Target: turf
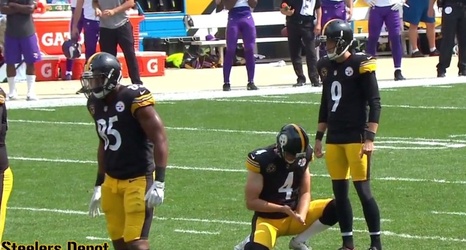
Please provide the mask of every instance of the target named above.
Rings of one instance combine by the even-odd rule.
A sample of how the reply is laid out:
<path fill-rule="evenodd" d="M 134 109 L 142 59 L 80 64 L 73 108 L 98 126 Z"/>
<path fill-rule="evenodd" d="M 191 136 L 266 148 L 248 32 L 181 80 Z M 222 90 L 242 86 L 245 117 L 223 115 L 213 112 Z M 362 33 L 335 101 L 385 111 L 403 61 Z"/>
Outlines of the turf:
<path fill-rule="evenodd" d="M 157 209 L 151 232 L 152 249 L 231 249 L 249 233 L 252 212 L 246 210 L 243 200 L 243 188 L 246 174 L 244 164 L 246 154 L 253 149 L 273 143 L 276 132 L 283 124 L 292 122 L 301 124 L 310 133 L 315 132 L 319 95 L 315 94 L 267 96 L 206 100 L 159 102 L 156 107 L 166 124 L 170 142 L 170 168 L 167 172 L 166 195 L 165 203 Z M 381 209 L 385 249 L 463 249 L 466 244 L 464 221 L 466 215 L 465 200 L 466 177 L 464 170 L 466 139 L 465 131 L 466 107 L 463 95 L 466 91 L 466 85 L 454 85 L 443 87 L 417 87 L 382 90 L 383 108 L 373 165 L 373 191 Z M 10 200 L 4 240 L 30 245 L 37 240 L 45 244 L 64 244 L 71 239 L 80 243 L 103 243 L 107 237 L 104 217 L 90 219 L 86 213 L 94 182 L 96 167 L 95 162 L 97 139 L 91 119 L 84 107 L 65 107 L 64 108 L 9 110 L 10 127 L 7 138 L 11 166 L 15 175 L 14 190 Z M 332 191 L 323 160 L 318 160 L 311 166 L 313 198 L 331 197 Z M 358 200 L 353 189 L 351 194 L 355 216 L 355 240 L 359 249 L 366 249 L 369 241 Z M 335 228 L 312 238 L 311 245 L 316 249 L 337 249 L 340 243 L 339 231 Z M 279 238 L 277 249 L 287 249 L 289 237 Z"/>

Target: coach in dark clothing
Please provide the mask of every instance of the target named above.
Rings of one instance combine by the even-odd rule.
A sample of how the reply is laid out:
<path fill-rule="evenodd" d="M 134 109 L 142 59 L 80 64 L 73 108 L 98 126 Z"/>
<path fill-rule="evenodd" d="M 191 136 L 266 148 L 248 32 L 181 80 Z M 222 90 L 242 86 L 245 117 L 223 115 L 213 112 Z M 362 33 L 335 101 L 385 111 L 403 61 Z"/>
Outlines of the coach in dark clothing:
<path fill-rule="evenodd" d="M 315 46 L 315 36 L 320 35 L 321 27 L 321 5 L 320 0 L 282 0 L 282 5 L 280 10 L 282 14 L 286 15 L 286 21 L 289 50 L 290 55 L 294 70 L 297 76 L 297 83 L 292 86 L 304 86 L 306 82 L 306 78 L 303 72 L 303 68 L 301 54 L 302 46 L 304 43 L 308 73 L 312 86 L 320 86 L 319 78 L 316 66 L 317 60 Z"/>
<path fill-rule="evenodd" d="M 441 28 L 442 40 L 440 48 L 439 62 L 437 65 L 437 77 L 445 77 L 446 70 L 450 65 L 454 47 L 455 37 L 456 36 L 458 44 L 458 60 L 459 76 L 466 76 L 466 0 L 439 0 L 437 3 L 438 7 L 442 9 L 442 21 L 441 19 L 442 26 Z M 434 16 L 433 6 L 436 0 L 430 0 L 430 6 L 428 14 L 430 16 Z"/>

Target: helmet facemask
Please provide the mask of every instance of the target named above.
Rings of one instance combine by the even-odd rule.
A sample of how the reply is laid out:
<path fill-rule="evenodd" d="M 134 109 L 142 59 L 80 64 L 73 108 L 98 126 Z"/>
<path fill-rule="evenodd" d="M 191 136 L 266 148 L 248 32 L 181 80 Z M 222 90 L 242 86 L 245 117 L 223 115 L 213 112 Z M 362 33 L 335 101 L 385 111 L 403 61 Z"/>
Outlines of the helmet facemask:
<path fill-rule="evenodd" d="M 81 83 L 82 87 L 81 92 L 84 93 L 87 98 L 91 95 L 99 99 L 103 99 L 104 98 L 115 89 L 116 86 L 119 82 L 121 78 L 121 71 L 119 77 L 114 77 L 114 70 L 112 69 L 108 74 L 90 71 L 85 71 L 82 75 L 81 79 Z"/>
<path fill-rule="evenodd" d="M 331 38 L 326 37 L 328 36 L 323 35 L 319 37 L 319 39 L 321 43 L 325 43 L 327 55 L 330 60 L 335 60 L 339 58 L 345 54 L 349 49 L 353 41 L 346 41 L 343 37 Z M 329 49 L 329 44 L 332 44 Z"/>

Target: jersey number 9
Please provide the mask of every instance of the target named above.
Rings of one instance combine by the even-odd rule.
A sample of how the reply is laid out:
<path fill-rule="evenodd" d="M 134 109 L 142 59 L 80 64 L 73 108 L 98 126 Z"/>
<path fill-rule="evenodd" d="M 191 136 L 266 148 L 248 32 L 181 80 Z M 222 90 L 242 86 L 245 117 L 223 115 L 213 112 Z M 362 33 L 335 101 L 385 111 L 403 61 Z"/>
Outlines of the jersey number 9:
<path fill-rule="evenodd" d="M 338 81 L 333 81 L 331 87 L 331 98 L 334 103 L 332 107 L 331 112 L 336 112 L 338 106 L 341 98 L 342 96 L 342 86 L 340 82 Z"/>

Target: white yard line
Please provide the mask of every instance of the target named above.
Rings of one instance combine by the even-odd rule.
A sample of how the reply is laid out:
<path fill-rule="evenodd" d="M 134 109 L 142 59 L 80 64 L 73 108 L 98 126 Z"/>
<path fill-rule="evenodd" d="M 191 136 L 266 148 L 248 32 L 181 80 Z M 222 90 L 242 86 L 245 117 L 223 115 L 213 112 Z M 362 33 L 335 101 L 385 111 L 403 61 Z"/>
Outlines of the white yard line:
<path fill-rule="evenodd" d="M 449 215 L 462 216 L 466 216 L 466 212 L 454 212 L 438 211 L 431 211 L 432 214 L 441 215 Z"/>
<path fill-rule="evenodd" d="M 214 235 L 218 235 L 221 233 L 219 232 L 203 231 L 192 230 L 176 229 L 173 231 L 175 232 L 187 234 L 197 234 Z"/>
<path fill-rule="evenodd" d="M 305 105 L 320 105 L 320 102 L 298 101 L 273 100 L 267 99 L 268 100 L 246 99 L 212 99 L 213 101 L 220 102 L 233 102 L 256 103 L 279 104 Z M 399 108 L 416 109 L 420 109 L 443 110 L 466 110 L 466 107 L 446 106 L 424 106 L 403 104 L 393 105 L 381 103 L 383 108 Z"/>
<path fill-rule="evenodd" d="M 382 234 L 388 236 L 408 239 L 421 240 L 433 240 L 437 241 L 460 242 L 466 242 L 466 239 L 446 237 L 436 236 L 425 236 L 397 233 L 389 231 L 383 231 Z M 233 221 L 225 220 L 194 219 L 186 218 L 174 218 L 156 217 L 156 219 L 163 220 L 189 221 L 195 222 L 199 222 L 219 224 L 225 224 L 240 225 L 249 226 L 250 222 Z M 80 215 L 84 215 L 88 212 L 81 211 L 69 210 L 53 209 L 39 208 L 17 207 L 8 207 L 9 210 L 20 210 L 35 211 L 56 213 L 63 214 Z M 108 238 L 99 237 L 91 236 L 87 236 L 86 239 L 91 240 L 108 240 Z M 364 230 L 354 230 L 354 232 L 361 233 L 368 233 Z M 338 231 L 339 229 L 335 228 L 331 228 L 331 230 Z"/>
<path fill-rule="evenodd" d="M 390 181 L 407 182 L 421 182 L 449 184 L 466 184 L 466 181 L 454 181 L 439 179 L 418 179 L 414 178 L 392 177 L 376 177 L 372 180 Z M 33 161 L 46 162 L 65 163 L 88 164 L 95 164 L 98 162 L 91 160 L 84 160 L 62 159 L 54 159 L 40 158 L 22 157 L 12 156 L 8 158 L 12 160 Z M 203 167 L 198 167 L 180 166 L 170 165 L 169 168 L 175 169 L 186 170 L 200 171 L 223 172 L 231 172 L 246 173 L 246 169 L 229 169 L 225 168 Z M 329 177 L 329 175 L 325 174 L 312 174 L 313 177 Z"/>
<path fill-rule="evenodd" d="M 220 90 L 208 91 L 201 91 L 186 93 L 187 92 L 173 93 L 155 93 L 154 95 L 157 101 L 169 101 L 190 100 L 194 100 L 214 98 L 223 98 L 242 97 L 253 96 L 278 95 L 308 93 L 321 93 L 321 88 L 306 86 L 298 88 L 273 86 L 275 87 L 263 87 L 258 91 L 236 90 L 225 92 Z M 408 87 L 429 86 L 450 85 L 466 83 L 465 77 L 447 77 L 445 78 L 411 79 L 404 81 L 394 81 L 390 80 L 386 81 L 379 81 L 379 89 Z M 8 101 L 8 109 L 39 108 L 61 107 L 70 106 L 84 106 L 87 100 L 83 97 L 78 98 L 43 99 L 34 102 L 28 101 Z"/>

